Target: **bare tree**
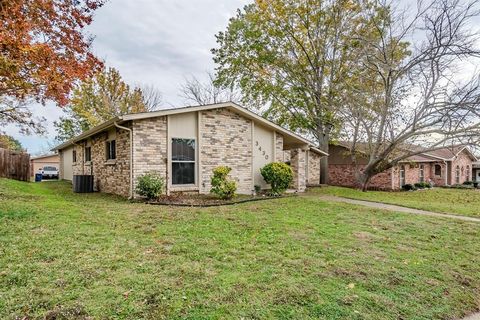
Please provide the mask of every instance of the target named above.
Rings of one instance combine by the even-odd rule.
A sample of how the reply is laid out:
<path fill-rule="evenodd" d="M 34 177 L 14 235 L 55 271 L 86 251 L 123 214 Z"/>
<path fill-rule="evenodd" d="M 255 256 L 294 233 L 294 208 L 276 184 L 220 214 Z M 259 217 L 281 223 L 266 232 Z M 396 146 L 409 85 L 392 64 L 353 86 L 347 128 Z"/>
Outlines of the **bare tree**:
<path fill-rule="evenodd" d="M 200 105 L 204 105 L 229 101 L 236 102 L 240 101 L 240 97 L 239 93 L 229 89 L 225 89 L 215 84 L 215 76 L 211 73 L 207 72 L 207 82 L 202 82 L 194 76 L 185 79 L 185 83 L 180 87 L 181 96 L 185 101 L 187 103 L 192 103 Z"/>
<path fill-rule="evenodd" d="M 364 71 L 354 76 L 363 77 L 363 88 L 352 88 L 352 97 L 342 112 L 345 123 L 343 137 L 351 141 L 350 154 L 352 161 L 356 163 L 360 153 L 368 157 L 368 164 L 360 169 L 358 165 L 356 175 L 364 191 L 373 176 L 394 166 L 401 161 L 418 154 L 450 146 L 478 143 L 480 136 L 480 80 L 477 74 L 465 81 L 458 73 L 462 66 L 472 62 L 480 56 L 480 51 L 476 46 L 479 39 L 478 34 L 469 30 L 472 18 L 478 16 L 476 1 L 464 2 L 457 0 L 432 1 L 428 3 L 418 2 L 416 12 L 408 18 L 409 11 L 399 11 L 386 1 L 378 2 L 385 12 L 391 12 L 391 19 L 377 19 L 378 9 L 365 12 L 370 15 L 371 27 L 376 30 L 375 38 L 358 35 L 363 56 Z"/>
<path fill-rule="evenodd" d="M 163 102 L 163 96 L 161 92 L 155 87 L 151 85 L 144 85 L 136 87 L 141 90 L 144 105 L 145 105 L 147 110 L 149 111 L 153 111 L 158 110 L 160 109 Z"/>

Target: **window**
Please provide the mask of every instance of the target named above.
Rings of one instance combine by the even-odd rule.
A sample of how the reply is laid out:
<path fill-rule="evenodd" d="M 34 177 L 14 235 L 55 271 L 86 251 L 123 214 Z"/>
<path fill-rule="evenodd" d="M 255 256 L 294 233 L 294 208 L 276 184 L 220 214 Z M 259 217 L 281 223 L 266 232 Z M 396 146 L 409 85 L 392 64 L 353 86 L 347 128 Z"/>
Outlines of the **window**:
<path fill-rule="evenodd" d="M 437 164 L 435 166 L 435 176 L 437 176 L 441 177 L 441 172 L 442 170 L 441 165 Z"/>
<path fill-rule="evenodd" d="M 85 147 L 85 161 L 87 162 L 91 161 L 91 147 Z"/>
<path fill-rule="evenodd" d="M 106 159 L 108 160 L 112 160 L 116 159 L 116 140 L 106 141 Z"/>
<path fill-rule="evenodd" d="M 72 155 L 73 163 L 77 162 L 77 155 L 76 150 L 73 150 Z"/>
<path fill-rule="evenodd" d="M 403 187 L 405 184 L 405 167 L 403 164 L 400 168 L 400 187 Z"/>
<path fill-rule="evenodd" d="M 183 139 L 173 138 L 172 141 L 172 184 L 176 185 L 183 184 L 195 184 L 195 139 Z"/>
<path fill-rule="evenodd" d="M 459 184 L 460 182 L 460 168 L 457 164 L 455 172 L 455 180 L 456 184 Z"/>
<path fill-rule="evenodd" d="M 470 168 L 470 167 L 468 164 L 466 167 L 466 181 L 470 181 L 470 171 L 471 173 Z"/>
<path fill-rule="evenodd" d="M 420 169 L 419 182 L 422 183 L 424 182 L 424 166 L 423 164 L 419 166 Z"/>

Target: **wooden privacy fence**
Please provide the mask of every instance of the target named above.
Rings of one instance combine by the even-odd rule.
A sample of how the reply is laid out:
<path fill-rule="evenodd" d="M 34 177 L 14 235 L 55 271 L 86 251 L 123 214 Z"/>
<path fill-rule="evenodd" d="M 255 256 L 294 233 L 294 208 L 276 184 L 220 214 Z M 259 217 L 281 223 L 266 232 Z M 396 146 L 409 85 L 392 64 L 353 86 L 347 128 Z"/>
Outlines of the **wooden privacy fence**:
<path fill-rule="evenodd" d="M 1 148 L 0 149 L 0 177 L 3 177 L 23 181 L 29 181 L 30 177 L 29 173 L 30 169 L 30 155 L 26 153 L 13 151 Z"/>

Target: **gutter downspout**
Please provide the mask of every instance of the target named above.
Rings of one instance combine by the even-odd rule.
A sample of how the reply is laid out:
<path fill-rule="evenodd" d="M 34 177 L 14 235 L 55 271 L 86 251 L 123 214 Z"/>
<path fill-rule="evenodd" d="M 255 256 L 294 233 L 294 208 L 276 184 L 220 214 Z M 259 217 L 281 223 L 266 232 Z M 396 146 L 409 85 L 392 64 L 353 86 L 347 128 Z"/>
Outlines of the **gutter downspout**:
<path fill-rule="evenodd" d="M 115 127 L 125 130 L 129 132 L 130 144 L 130 185 L 129 198 L 127 199 L 133 199 L 133 134 L 132 129 L 122 126 L 118 125 L 116 121 L 114 123 Z"/>

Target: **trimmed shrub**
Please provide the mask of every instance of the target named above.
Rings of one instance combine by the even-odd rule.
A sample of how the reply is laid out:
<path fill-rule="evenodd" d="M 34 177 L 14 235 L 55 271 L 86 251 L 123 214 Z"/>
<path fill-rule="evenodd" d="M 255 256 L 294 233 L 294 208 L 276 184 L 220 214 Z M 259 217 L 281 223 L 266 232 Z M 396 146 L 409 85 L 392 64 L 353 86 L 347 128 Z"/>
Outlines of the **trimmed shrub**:
<path fill-rule="evenodd" d="M 288 165 L 284 163 L 280 162 L 273 162 L 266 165 L 260 170 L 263 177 L 266 182 L 271 185 L 272 195 L 279 195 L 286 191 L 290 185 L 293 180 L 293 172 L 292 168 Z"/>
<path fill-rule="evenodd" d="M 257 194 L 260 193 L 261 189 L 261 186 L 259 185 L 254 185 L 255 194 L 256 192 Z"/>
<path fill-rule="evenodd" d="M 473 181 L 466 181 L 462 183 L 464 184 L 462 185 L 473 185 Z"/>
<path fill-rule="evenodd" d="M 237 188 L 237 183 L 233 180 L 227 178 L 228 174 L 233 170 L 227 166 L 219 166 L 213 170 L 213 175 L 211 179 L 211 184 L 212 186 L 210 192 L 222 199 L 231 199 L 235 196 Z"/>
<path fill-rule="evenodd" d="M 430 183 L 426 182 L 419 182 L 414 184 L 415 188 L 422 189 L 426 188 L 430 188 L 432 187 Z"/>
<path fill-rule="evenodd" d="M 402 186 L 402 189 L 406 191 L 416 190 L 415 186 L 411 184 L 406 184 Z"/>
<path fill-rule="evenodd" d="M 136 193 L 147 198 L 149 200 L 157 198 L 163 192 L 165 185 L 164 179 L 156 172 L 150 172 L 140 176 L 137 180 Z"/>

